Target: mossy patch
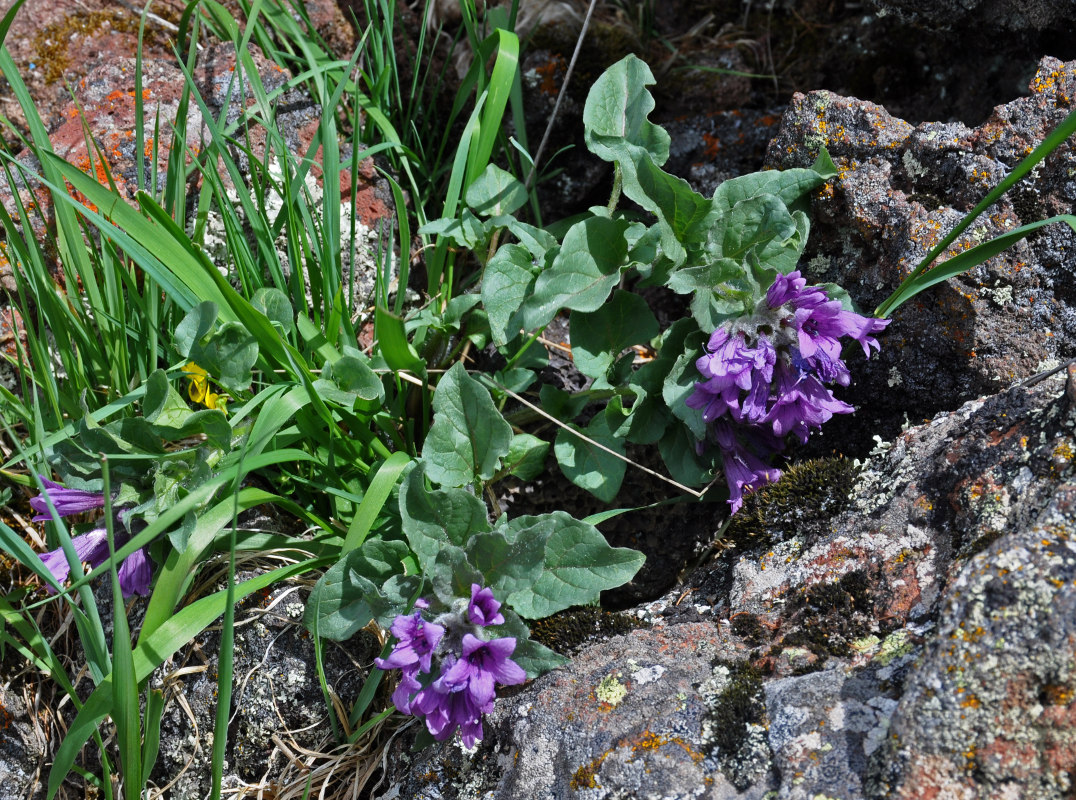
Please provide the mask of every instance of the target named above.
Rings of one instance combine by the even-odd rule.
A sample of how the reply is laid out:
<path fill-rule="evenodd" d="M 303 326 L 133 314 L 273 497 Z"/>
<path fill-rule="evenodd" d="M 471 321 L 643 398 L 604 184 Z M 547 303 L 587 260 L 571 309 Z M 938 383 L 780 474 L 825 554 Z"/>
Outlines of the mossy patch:
<path fill-rule="evenodd" d="M 590 606 L 570 609 L 530 624 L 532 638 L 562 655 L 571 656 L 591 642 L 613 636 L 623 634 L 640 627 L 645 627 L 644 623 L 629 614 L 605 611 L 597 607 Z"/>
<path fill-rule="evenodd" d="M 62 20 L 41 28 L 34 36 L 34 49 L 38 65 L 42 70 L 47 84 L 53 83 L 61 79 L 70 65 L 68 50 L 71 38 L 75 35 L 87 37 L 96 36 L 107 23 L 114 31 L 122 33 L 138 33 L 139 21 L 137 17 L 123 9 L 96 10 L 88 13 L 73 13 Z"/>
<path fill-rule="evenodd" d="M 731 621 L 731 631 L 741 638 L 749 647 L 756 647 L 762 644 L 765 639 L 765 632 L 757 616 L 749 613 L 742 613 L 732 616 Z"/>
<path fill-rule="evenodd" d="M 849 657 L 854 654 L 855 645 L 870 634 L 873 605 L 868 577 L 865 571 L 857 570 L 845 575 L 837 582 L 813 586 L 790 602 L 790 627 L 793 628 L 770 653 L 775 654 L 788 647 L 803 647 L 819 657 L 813 666 L 814 670 L 820 669 L 829 656 Z"/>
<path fill-rule="evenodd" d="M 858 469 L 851 461 L 840 457 L 808 460 L 791 466 L 785 470 L 780 480 L 748 495 L 741 510 L 732 518 L 724 537 L 742 547 L 764 546 L 796 536 L 817 536 L 825 531 L 828 520 L 848 506 L 849 497 Z"/>
<path fill-rule="evenodd" d="M 744 791 L 769 772 L 772 757 L 766 738 L 766 711 L 762 672 L 749 662 L 732 662 L 720 661 L 715 664 L 716 695 L 705 697 L 705 686 L 701 687 L 708 707 L 702 728 L 702 740 L 717 751 L 719 768 L 728 780 L 740 791 Z"/>

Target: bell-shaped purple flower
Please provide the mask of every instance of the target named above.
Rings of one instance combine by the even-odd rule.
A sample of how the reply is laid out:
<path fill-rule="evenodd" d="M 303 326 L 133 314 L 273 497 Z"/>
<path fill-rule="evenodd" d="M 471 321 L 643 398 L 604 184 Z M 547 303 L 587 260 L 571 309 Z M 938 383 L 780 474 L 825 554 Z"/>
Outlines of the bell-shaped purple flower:
<path fill-rule="evenodd" d="M 412 706 L 413 710 L 422 713 L 425 717 L 427 728 L 436 740 L 442 741 L 450 737 L 458 727 L 461 734 L 461 739 L 466 747 L 472 747 L 474 743 L 482 738 L 484 733 L 481 721 L 482 714 L 492 710 L 492 700 L 484 706 L 480 706 L 469 692 L 461 690 L 451 691 L 437 682 L 418 692 Z"/>
<path fill-rule="evenodd" d="M 433 654 L 445 631 L 443 626 L 424 620 L 418 610 L 412 614 L 397 616 L 391 627 L 391 631 L 398 641 L 390 656 L 385 659 L 378 658 L 374 660 L 378 668 L 385 670 L 392 669 L 403 669 L 416 665 L 424 673 L 430 672 Z"/>
<path fill-rule="evenodd" d="M 829 298 L 824 288 L 810 285 L 797 271 L 777 277 L 752 314 L 728 322 L 709 337 L 706 353 L 695 362 L 702 378 L 686 401 L 688 407 L 699 409 L 721 451 L 733 512 L 741 506 L 743 493 L 778 478 L 780 471 L 768 466 L 763 459 L 782 448 L 784 439 L 792 437 L 804 443 L 812 432 L 836 414 L 852 413 L 853 407 L 835 398 L 826 384 L 849 385 L 850 373 L 842 358 L 842 337 L 858 340 L 867 356 L 880 345 L 872 335 L 885 328 L 889 321 L 869 318 L 844 310 L 840 302 Z"/>
<path fill-rule="evenodd" d="M 413 698 L 422 688 L 421 682 L 417 679 L 418 667 L 417 663 L 402 668 L 402 674 L 392 696 L 393 703 L 400 712 L 406 714 L 413 714 Z"/>
<path fill-rule="evenodd" d="M 776 399 L 763 422 L 772 425 L 773 433 L 779 437 L 793 435 L 802 443 L 806 443 L 812 429 L 820 427 L 835 414 L 853 413 L 854 408 L 848 404 L 836 399 L 828 388 L 812 373 L 804 373 L 791 365 L 779 368 L 776 380 Z"/>
<path fill-rule="evenodd" d="M 466 633 L 462 640 L 462 651 L 460 657 L 449 667 L 444 670 L 437 682 L 451 692 L 466 690 L 470 693 L 478 707 L 491 706 L 495 693 L 495 684 L 512 685 L 523 683 L 526 678 L 525 672 L 510 657 L 516 646 L 516 638 L 508 637 L 485 641 Z"/>
<path fill-rule="evenodd" d="M 729 503 L 733 514 L 742 506 L 744 492 L 756 489 L 781 477 L 781 471 L 768 464 L 748 449 L 737 435 L 737 427 L 740 427 L 740 435 L 751 440 L 756 449 L 766 452 L 767 448 L 762 441 L 766 436 L 752 436 L 755 430 L 736 426 L 726 420 L 718 420 L 711 429 L 715 439 L 722 451 L 723 467 L 730 494 Z M 767 451 L 771 453 L 778 447 L 770 447 Z"/>
<path fill-rule="evenodd" d="M 44 476 L 39 475 L 40 480 L 45 486 L 45 491 L 30 499 L 30 506 L 39 513 L 33 517 L 33 521 L 47 521 L 54 518 L 49 508 L 48 499 L 53 503 L 57 517 L 64 517 L 92 510 L 104 506 L 104 496 L 100 493 L 74 489 L 66 488 L 50 480 Z"/>
<path fill-rule="evenodd" d="M 151 563 L 144 548 L 139 548 L 125 558 L 117 571 L 121 592 L 125 598 L 135 595 L 149 595 L 152 575 Z M 103 505 L 104 497 L 87 491 L 65 489 L 41 477 L 47 485 L 47 491 L 60 517 L 83 512 Z M 88 563 L 95 569 L 110 558 L 106 527 L 101 527 L 73 537 L 71 541 L 80 562 Z M 58 583 L 63 583 L 69 577 L 70 567 L 62 547 L 40 555 L 42 562 Z M 125 511 L 116 511 L 114 528 L 115 546 L 118 550 L 133 537 L 124 522 Z M 32 507 L 48 509 L 43 497 L 39 496 L 31 499 Z M 36 520 L 48 520 L 53 518 L 47 513 L 32 518 Z M 50 585 L 46 590 L 53 591 Z"/>
<path fill-rule="evenodd" d="M 479 584 L 473 583 L 471 587 L 471 598 L 467 610 L 468 618 L 473 624 L 481 626 L 498 625 L 505 623 L 505 618 L 499 611 L 501 603 L 496 600 L 490 588 L 484 588 Z"/>

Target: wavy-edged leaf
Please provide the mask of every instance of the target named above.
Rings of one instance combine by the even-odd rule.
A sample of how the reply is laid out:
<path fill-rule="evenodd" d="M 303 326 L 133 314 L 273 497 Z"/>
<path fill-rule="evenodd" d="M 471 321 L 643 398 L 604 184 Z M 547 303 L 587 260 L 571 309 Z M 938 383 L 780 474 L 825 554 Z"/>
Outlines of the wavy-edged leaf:
<path fill-rule="evenodd" d="M 399 496 L 399 506 L 405 534 L 411 547 L 424 569 L 428 569 L 442 548 L 452 545 L 462 547 L 473 534 L 490 530 L 486 507 L 480 499 L 463 489 L 427 490 L 423 461 L 419 461 L 404 480 Z"/>
<path fill-rule="evenodd" d="M 501 416 L 485 387 L 467 374 L 462 364 L 458 361 L 440 380 L 433 402 L 434 420 L 423 446 L 423 457 L 430 479 L 444 486 L 465 486 L 476 480 L 489 480 L 496 474 L 502 457 L 508 452 L 512 436 L 511 426 Z"/>
<path fill-rule="evenodd" d="M 620 268 L 626 261 L 628 245 L 625 236 L 629 223 L 624 220 L 616 220 L 600 217 L 591 217 L 572 226 L 566 234 L 560 250 L 550 267 L 541 273 L 536 280 L 533 294 L 524 306 L 524 327 L 529 330 L 547 325 L 561 309 L 596 311 L 607 299 L 612 288 L 618 283 Z"/>
<path fill-rule="evenodd" d="M 554 527 L 546 542 L 544 566 L 541 576 L 533 586 L 509 595 L 508 601 L 512 608 L 523 617 L 539 619 L 575 605 L 585 605 L 597 602 L 601 591 L 617 587 L 630 580 L 643 565 L 645 558 L 641 553 L 627 548 L 612 548 L 593 525 L 575 519 L 565 512 L 557 511 L 536 519 L 549 520 Z"/>

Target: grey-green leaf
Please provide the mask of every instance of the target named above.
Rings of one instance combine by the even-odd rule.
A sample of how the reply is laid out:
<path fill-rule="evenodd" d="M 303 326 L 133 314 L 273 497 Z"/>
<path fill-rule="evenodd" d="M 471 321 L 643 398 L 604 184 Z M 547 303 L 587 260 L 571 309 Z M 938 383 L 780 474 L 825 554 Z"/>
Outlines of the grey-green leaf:
<path fill-rule="evenodd" d="M 402 561 L 408 554 L 408 547 L 402 542 L 375 539 L 350 552 L 325 572 L 313 589 L 307 602 L 304 623 L 309 630 L 316 629 L 319 636 L 339 641 L 349 638 L 373 619 L 385 612 L 386 599 L 379 588 L 388 578 L 402 571 Z M 402 606 L 397 613 L 402 613 Z"/>
<path fill-rule="evenodd" d="M 640 553 L 627 548 L 612 548 L 593 525 L 579 521 L 561 510 L 542 517 L 552 518 L 555 526 L 546 543 L 544 566 L 541 576 L 534 585 L 510 595 L 508 601 L 512 608 L 524 618 L 539 619 L 573 606 L 597 603 L 601 591 L 614 588 L 630 580 L 640 569 L 646 558 Z"/>
<path fill-rule="evenodd" d="M 661 127 L 650 122 L 646 117 L 655 107 L 654 99 L 645 87 L 656 82 L 648 65 L 633 55 L 629 55 L 605 71 L 592 86 L 585 103 L 583 118 L 587 148 L 606 161 L 623 161 L 626 157 L 626 149 L 636 149 L 648 153 L 660 167 L 669 157 L 670 137 Z"/>
<path fill-rule="evenodd" d="M 534 265 L 531 253 L 523 245 L 507 244 L 500 247 L 486 265 L 483 275 L 481 294 L 483 305 L 487 312 L 494 343 L 500 348 L 518 334 L 523 322 L 522 308 L 535 283 L 537 270 Z"/>
<path fill-rule="evenodd" d="M 533 294 L 524 306 L 524 327 L 528 330 L 544 326 L 562 309 L 595 311 L 607 300 L 610 290 L 619 282 L 619 269 L 625 262 L 628 247 L 625 235 L 629 222 L 598 217 L 591 217 L 572 226 L 566 234 L 560 250 L 550 267 L 538 275 Z"/>
<path fill-rule="evenodd" d="M 798 168 L 780 171 L 772 170 L 751 173 L 726 181 L 719 185 L 713 197 L 714 207 L 720 213 L 726 213 L 742 200 L 763 194 L 775 194 L 788 206 L 793 206 L 799 198 L 807 192 L 819 186 L 836 174 L 836 169 L 824 150 L 812 168 Z"/>
<path fill-rule="evenodd" d="M 597 414 L 585 430 L 586 437 L 594 441 L 586 441 L 573 433 L 578 428 L 573 425 L 570 429 L 560 428 L 553 448 L 562 472 L 574 484 L 590 492 L 604 502 L 611 502 L 618 492 L 626 471 L 626 463 L 608 451 L 623 455 L 625 447 L 624 440 L 614 436 L 610 430 L 608 421 L 604 414 Z M 606 450 L 596 445 L 605 445 Z"/>
<path fill-rule="evenodd" d="M 502 470 L 524 481 L 529 481 L 533 480 L 544 471 L 550 444 L 542 439 L 527 433 L 520 433 L 513 436 L 508 453 L 505 457 Z"/>
<path fill-rule="evenodd" d="M 700 332 L 694 332 L 685 338 L 683 347 L 663 383 L 662 395 L 669 409 L 675 416 L 686 424 L 696 439 L 703 440 L 706 435 L 706 423 L 702 420 L 702 411 L 687 407 L 685 401 L 694 391 L 694 385 L 703 378 L 695 366 L 695 362 L 703 353 L 703 344 L 706 337 Z"/>
<path fill-rule="evenodd" d="M 530 638 L 530 632 L 519 616 L 509 608 L 502 607 L 505 623 L 493 628 L 492 632 L 498 637 L 511 637 L 516 639 L 516 647 L 511 657 L 526 673 L 529 679 L 533 679 L 546 672 L 568 663 L 569 659 L 553 651 Z"/>
<path fill-rule="evenodd" d="M 689 486 L 698 486 L 709 482 L 714 476 L 714 470 L 696 455 L 695 449 L 696 441 L 687 427 L 674 422 L 668 429 L 658 444 L 659 451 L 671 477 L 675 480 Z"/>
<path fill-rule="evenodd" d="M 504 215 L 511 214 L 527 202 L 527 192 L 525 186 L 511 174 L 494 164 L 489 164 L 479 177 L 475 179 L 467 189 L 465 195 L 466 204 L 478 214 L 483 216 Z"/>
<path fill-rule="evenodd" d="M 208 334 L 217 318 L 218 314 L 218 307 L 213 301 L 203 301 L 191 309 L 176 327 L 173 340 L 175 347 L 184 358 L 191 358 L 190 354 L 195 345 Z"/>
<path fill-rule="evenodd" d="M 616 290 L 609 301 L 593 312 L 575 312 L 571 315 L 570 332 L 573 359 L 576 366 L 582 373 L 592 378 L 598 378 L 604 376 L 622 350 L 633 345 L 647 342 L 659 334 L 659 327 L 656 319 L 643 298 L 636 294 L 621 290 Z"/>
<path fill-rule="evenodd" d="M 430 582 L 437 598 L 446 606 L 450 606 L 456 598 L 469 598 L 471 585 L 475 583 L 484 584 L 483 574 L 470 563 L 463 549 L 454 545 L 442 548 L 428 569 Z"/>
<path fill-rule="evenodd" d="M 544 557 L 546 538 L 518 536 L 511 542 L 499 531 L 475 534 L 468 543 L 466 549 L 468 561 L 478 569 L 484 577 L 483 584 L 490 587 L 497 597 L 505 597 L 534 583 L 540 572 Z"/>
<path fill-rule="evenodd" d="M 251 299 L 251 305 L 266 316 L 274 325 L 278 326 L 286 334 L 290 334 L 295 326 L 295 313 L 288 296 L 282 291 L 274 287 L 262 287 L 255 292 Z"/>
<path fill-rule="evenodd" d="M 462 486 L 472 483 L 475 479 L 488 480 L 496 474 L 501 458 L 508 452 L 512 436 L 511 427 L 500 414 L 487 391 L 479 382 L 468 376 L 462 364 L 458 362 L 441 378 L 433 400 L 434 420 L 423 447 L 423 456 L 430 479 L 444 486 Z"/>
<path fill-rule="evenodd" d="M 380 378 L 364 361 L 355 356 L 345 355 L 325 369 L 338 389 L 347 394 L 354 407 L 360 411 L 369 413 L 380 409 L 385 399 L 384 387 Z"/>
<path fill-rule="evenodd" d="M 240 392 L 249 388 L 251 383 L 251 371 L 257 360 L 258 352 L 257 340 L 240 321 L 225 322 L 214 332 L 201 350 L 195 345 L 190 352 L 193 360 L 212 374 L 218 374 L 221 385 L 233 392 Z"/>
<path fill-rule="evenodd" d="M 486 507 L 480 499 L 463 489 L 428 490 L 426 486 L 423 465 L 420 461 L 405 478 L 399 494 L 399 505 L 405 536 L 424 569 L 428 569 L 442 548 L 449 545 L 463 546 L 472 535 L 490 530 Z"/>

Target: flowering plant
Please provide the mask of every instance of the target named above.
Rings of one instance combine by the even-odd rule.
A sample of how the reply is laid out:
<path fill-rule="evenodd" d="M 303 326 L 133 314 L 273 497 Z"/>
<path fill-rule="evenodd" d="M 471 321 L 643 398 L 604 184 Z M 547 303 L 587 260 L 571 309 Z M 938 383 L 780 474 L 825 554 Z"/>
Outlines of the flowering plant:
<path fill-rule="evenodd" d="M 812 432 L 836 414 L 852 413 L 853 407 L 835 398 L 826 384 L 849 385 L 850 374 L 841 356 L 841 337 L 852 337 L 861 344 L 866 355 L 879 344 L 870 334 L 883 330 L 889 320 L 870 319 L 844 309 L 820 287 L 809 287 L 797 270 L 787 275 L 778 275 L 752 313 L 729 321 L 713 332 L 706 345 L 707 353 L 695 362 L 702 377 L 684 403 L 687 407 L 701 411 L 703 420 L 710 425 L 710 436 L 720 449 L 733 513 L 741 507 L 743 491 L 776 479 L 781 473 L 766 463 L 764 457 L 783 448 L 787 436 L 805 443 Z"/>
<path fill-rule="evenodd" d="M 743 492 L 778 478 L 781 472 L 769 460 L 790 438 L 801 441 L 833 415 L 853 411 L 828 388 L 849 385 L 850 373 L 842 358 L 840 338 L 854 337 L 868 355 L 885 323 L 856 313 L 846 292 L 835 286 L 810 286 L 796 268 L 809 232 L 804 195 L 837 173 L 824 150 L 813 168 L 750 174 L 722 183 L 711 199 L 697 194 L 685 181 L 660 169 L 669 156 L 669 134 L 646 118 L 655 105 L 645 86 L 655 81 L 648 67 L 632 55 L 608 69 L 592 87 L 583 113 L 588 149 L 615 166 L 614 190 L 610 203 L 571 225 L 559 241 L 511 216 L 526 198 L 520 183 L 494 165 L 470 186 L 464 198 L 473 211 L 462 222 L 436 221 L 427 228 L 475 250 L 483 266 L 481 297 L 492 340 L 509 364 L 492 378 L 494 393 L 529 388 L 545 361 L 525 355 L 543 328 L 564 310 L 570 312 L 571 357 L 589 385 L 572 395 L 544 385 L 538 394 L 546 410 L 566 416 L 552 449 L 567 478 L 607 502 L 615 498 L 624 476 L 627 444 L 657 444 L 669 474 L 682 489 L 711 483 L 723 473 L 732 512 L 741 507 Z M 644 298 L 625 287 L 663 286 L 689 298 L 691 318 L 679 320 L 663 332 Z M 615 212 L 621 193 L 655 217 L 650 226 Z M 640 362 L 632 348 L 641 345 L 655 355 Z M 502 232 L 519 241 L 495 247 Z M 573 420 L 585 412 L 585 428 Z"/>
<path fill-rule="evenodd" d="M 39 513 L 33 517 L 34 521 L 54 520 L 100 508 L 105 504 L 104 494 L 64 487 L 43 476 L 39 477 L 46 490 L 30 500 L 31 506 Z M 118 578 L 124 597 L 149 594 L 151 567 L 144 548 L 140 547 L 124 559 L 118 570 Z M 95 568 L 103 564 L 110 556 L 106 528 L 99 523 L 89 532 L 73 537 L 71 542 L 79 562 L 88 562 Z M 41 560 L 57 582 L 64 582 L 70 573 L 70 565 L 62 546 L 42 555 Z M 116 539 L 116 546 L 122 546 L 130 537 L 124 524 L 126 515 L 122 510 L 116 513 L 116 531 L 123 531 Z"/>
<path fill-rule="evenodd" d="M 506 623 L 499 604 L 489 588 L 472 583 L 470 600 L 455 602 L 452 608 L 438 615 L 431 621 L 423 617 L 430 614 L 430 602 L 420 598 L 412 615 L 398 615 L 390 628 L 398 642 L 389 657 L 375 661 L 380 669 L 400 669 L 403 674 L 393 695 L 394 705 L 404 714 L 424 715 L 428 731 L 438 740 L 445 740 L 459 728 L 464 745 L 471 748 L 483 735 L 481 715 L 492 710 L 495 696 L 495 685 L 520 685 L 526 678 L 526 672 L 510 657 L 518 644 L 514 637 L 489 638 L 488 628 Z"/>

